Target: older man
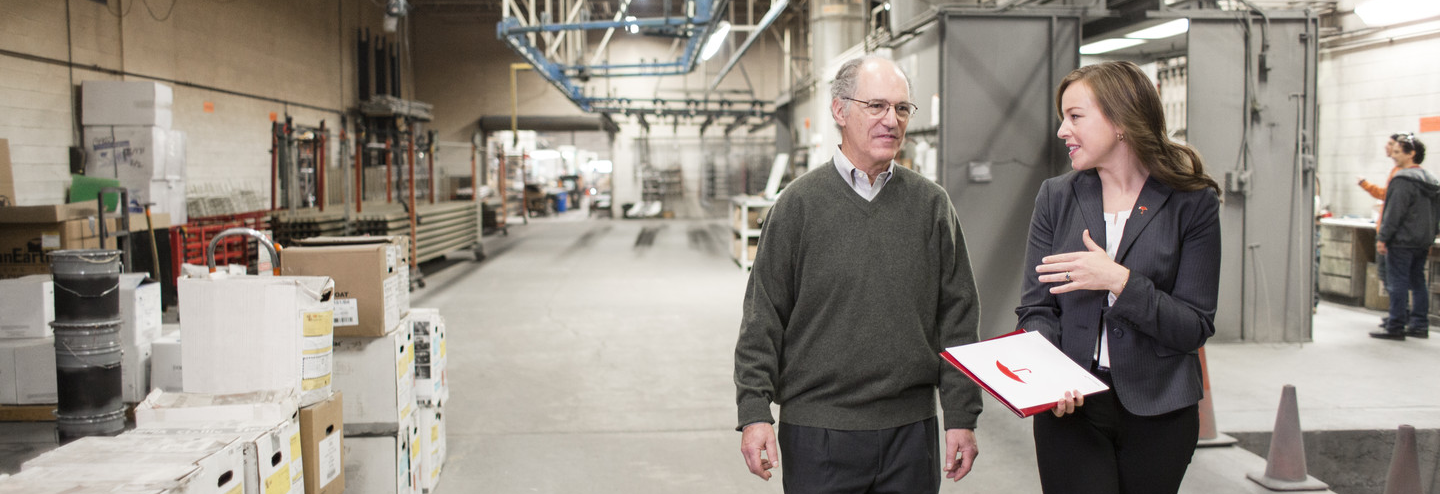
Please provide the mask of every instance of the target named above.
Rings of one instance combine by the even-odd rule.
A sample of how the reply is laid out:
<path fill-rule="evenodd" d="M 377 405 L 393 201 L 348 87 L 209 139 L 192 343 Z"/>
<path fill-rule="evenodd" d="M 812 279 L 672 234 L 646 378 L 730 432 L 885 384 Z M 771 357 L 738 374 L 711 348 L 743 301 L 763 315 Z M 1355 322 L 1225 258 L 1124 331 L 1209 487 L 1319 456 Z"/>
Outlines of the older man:
<path fill-rule="evenodd" d="M 906 75 L 889 60 L 869 55 L 843 64 L 832 87 L 832 114 L 843 136 L 833 161 L 802 176 L 787 187 L 766 220 L 747 289 L 735 363 L 741 449 L 750 472 L 768 481 L 784 455 L 783 480 L 786 493 L 938 492 L 942 474 L 957 481 L 968 473 L 978 452 L 973 431 L 981 406 L 979 388 L 937 356 L 945 347 L 975 342 L 980 308 L 959 220 L 944 189 L 893 161 L 904 140 L 906 126 L 916 112 Z M 937 387 L 944 412 L 945 445 L 941 459 L 934 394 Z M 772 402 L 781 405 L 778 442 L 770 409 Z"/>

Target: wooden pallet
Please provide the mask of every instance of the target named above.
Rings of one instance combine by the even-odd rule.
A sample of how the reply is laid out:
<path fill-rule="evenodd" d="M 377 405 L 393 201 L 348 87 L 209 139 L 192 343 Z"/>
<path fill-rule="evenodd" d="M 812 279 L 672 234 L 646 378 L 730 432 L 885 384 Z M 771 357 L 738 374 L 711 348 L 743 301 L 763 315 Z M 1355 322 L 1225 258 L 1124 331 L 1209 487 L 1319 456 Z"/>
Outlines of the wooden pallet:
<path fill-rule="evenodd" d="M 45 405 L 0 405 L 0 422 L 30 422 L 55 421 L 55 415 L 56 405 L 52 404 Z"/>

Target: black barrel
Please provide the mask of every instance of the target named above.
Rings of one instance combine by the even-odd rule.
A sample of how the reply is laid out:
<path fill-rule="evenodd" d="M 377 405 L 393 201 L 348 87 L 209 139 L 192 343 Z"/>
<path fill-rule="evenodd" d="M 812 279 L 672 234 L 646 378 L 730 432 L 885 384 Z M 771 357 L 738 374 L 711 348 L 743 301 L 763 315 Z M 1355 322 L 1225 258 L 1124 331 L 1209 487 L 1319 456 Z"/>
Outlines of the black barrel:
<path fill-rule="evenodd" d="M 87 436 L 118 434 L 124 430 L 125 422 L 122 392 L 120 318 L 108 321 L 81 323 L 53 323 L 56 358 L 58 403 L 56 412 L 58 429 L 61 443 Z"/>
<path fill-rule="evenodd" d="M 88 249 L 84 250 L 61 250 L 50 253 L 55 290 L 54 302 L 55 308 L 55 321 L 65 323 L 82 323 L 115 320 L 119 317 L 119 275 L 121 267 L 119 250 Z"/>

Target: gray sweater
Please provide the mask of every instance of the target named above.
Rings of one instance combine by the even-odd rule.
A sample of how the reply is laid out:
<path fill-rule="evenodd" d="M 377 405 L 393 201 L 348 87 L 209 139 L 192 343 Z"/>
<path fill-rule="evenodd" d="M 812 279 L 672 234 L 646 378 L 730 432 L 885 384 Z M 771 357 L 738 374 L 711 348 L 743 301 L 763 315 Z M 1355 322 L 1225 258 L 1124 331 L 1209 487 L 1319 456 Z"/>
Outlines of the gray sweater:
<path fill-rule="evenodd" d="M 772 421 L 771 402 L 781 405 L 781 421 L 796 425 L 845 430 L 874 430 L 901 426 L 935 416 L 935 388 L 939 388 L 945 428 L 974 428 L 982 406 L 978 387 L 938 356 L 944 348 L 974 342 L 977 338 L 979 303 L 961 228 L 949 197 L 940 186 L 901 166 L 871 203 L 860 197 L 830 164 L 807 173 L 788 186 L 767 217 L 746 292 L 735 364 L 739 426 Z"/>

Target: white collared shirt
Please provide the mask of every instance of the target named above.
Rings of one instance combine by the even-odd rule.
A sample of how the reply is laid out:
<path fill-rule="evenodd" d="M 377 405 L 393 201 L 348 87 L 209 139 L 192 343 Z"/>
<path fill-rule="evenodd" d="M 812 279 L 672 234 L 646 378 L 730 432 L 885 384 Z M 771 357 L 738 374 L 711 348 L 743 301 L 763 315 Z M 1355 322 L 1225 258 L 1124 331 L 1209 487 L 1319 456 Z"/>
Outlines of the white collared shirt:
<path fill-rule="evenodd" d="M 1123 236 L 1124 230 L 1132 211 L 1124 211 L 1115 213 L 1103 213 L 1106 227 L 1106 254 L 1113 260 L 1118 252 L 1118 248 Z M 1110 357 L 1108 347 L 1108 334 L 1109 328 L 1108 324 L 1103 325 L 1095 358 L 1100 368 L 1110 368 Z M 1107 305 L 1112 307 L 1118 297 L 1112 292 L 1107 292 Z"/>
<path fill-rule="evenodd" d="M 854 191 L 867 201 L 872 201 L 888 181 L 893 174 L 895 165 L 893 159 L 889 164 L 886 171 L 880 173 L 876 176 L 873 184 L 871 183 L 868 175 L 854 166 L 843 153 L 839 151 L 837 145 L 837 151 L 833 159 L 835 167 Z"/>

